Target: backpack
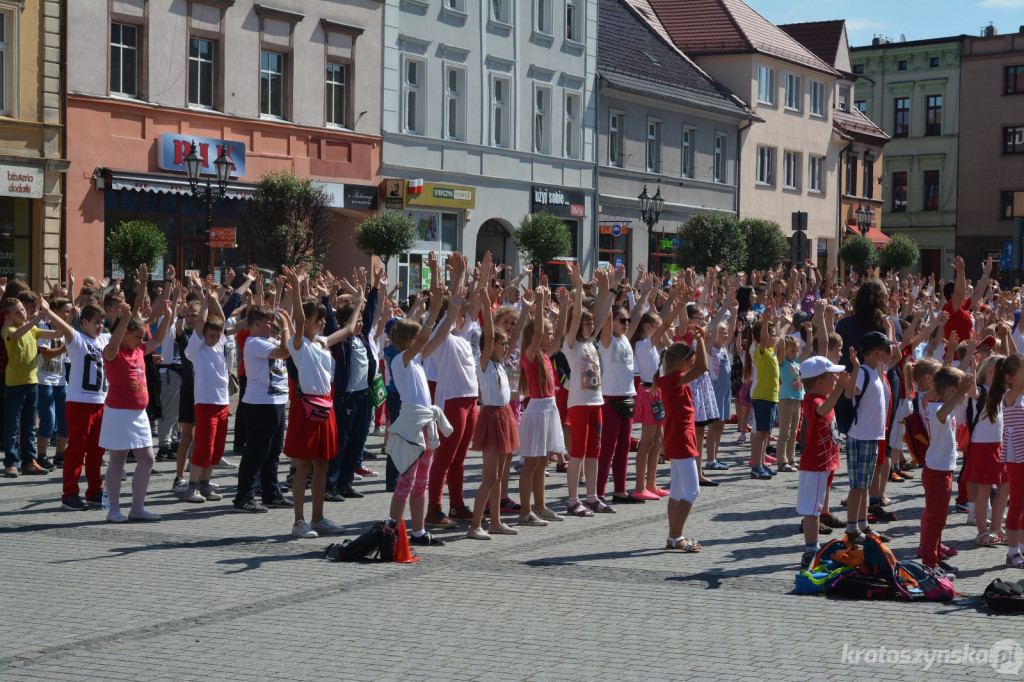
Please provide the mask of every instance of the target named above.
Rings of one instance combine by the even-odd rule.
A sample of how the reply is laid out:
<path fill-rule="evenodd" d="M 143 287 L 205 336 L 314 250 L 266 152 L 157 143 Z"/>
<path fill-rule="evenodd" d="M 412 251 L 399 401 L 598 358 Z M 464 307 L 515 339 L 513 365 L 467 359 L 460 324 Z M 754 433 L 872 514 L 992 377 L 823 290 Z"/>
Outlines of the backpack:
<path fill-rule="evenodd" d="M 968 398 L 965 405 L 966 420 L 965 424 L 958 425 L 957 442 L 957 446 L 961 452 L 966 453 L 974 430 L 980 420 L 984 407 L 987 395 L 987 389 L 983 386 L 979 386 L 979 398 L 975 400 Z"/>
<path fill-rule="evenodd" d="M 845 566 L 853 568 L 863 568 L 866 573 L 867 569 L 864 564 L 865 560 L 864 551 L 851 543 L 845 537 L 832 540 L 822 546 L 809 565 L 809 571 L 816 572 L 822 570 L 830 571 L 841 566 Z"/>
<path fill-rule="evenodd" d="M 897 562 L 893 574 L 893 581 L 899 594 L 904 600 L 948 601 L 956 597 L 956 592 L 950 580 L 933 569 L 911 560 Z"/>
<path fill-rule="evenodd" d="M 916 396 L 913 402 L 914 410 L 903 419 L 905 427 L 904 441 L 908 447 L 909 455 L 915 464 L 923 463 L 930 443 L 930 435 L 926 424 L 920 412 L 918 399 Z"/>
<path fill-rule="evenodd" d="M 863 542 L 864 554 L 864 560 L 869 575 L 886 580 L 890 585 L 894 570 L 898 562 L 890 548 L 871 535 L 866 535 Z"/>
<path fill-rule="evenodd" d="M 1013 582 L 1006 582 L 996 578 L 985 588 L 984 597 L 985 604 L 988 609 L 997 613 L 1016 614 L 1024 613 L 1024 579 Z"/>
<path fill-rule="evenodd" d="M 865 391 L 867 387 L 869 374 L 866 367 L 861 366 L 860 371 L 862 378 L 860 390 L 852 399 L 852 408 L 836 412 L 837 429 L 842 433 L 846 434 L 851 426 L 857 421 L 857 413 Z"/>
<path fill-rule="evenodd" d="M 796 574 L 794 589 L 794 594 L 805 595 L 825 594 L 848 575 L 857 571 L 852 567 L 843 565 L 833 566 L 820 565 L 815 569 L 805 569 Z"/>
<path fill-rule="evenodd" d="M 898 593 L 893 584 L 887 579 L 863 573 L 857 569 L 843 575 L 842 579 L 831 584 L 825 594 L 840 596 L 845 598 L 875 600 L 880 599 L 895 599 Z"/>
<path fill-rule="evenodd" d="M 365 560 L 388 561 L 393 561 L 397 539 L 397 534 L 392 522 L 379 521 L 375 523 L 367 530 L 357 537 L 339 544 L 334 542 L 328 546 L 325 553 L 326 558 L 332 561 L 343 562 L 356 562 Z"/>

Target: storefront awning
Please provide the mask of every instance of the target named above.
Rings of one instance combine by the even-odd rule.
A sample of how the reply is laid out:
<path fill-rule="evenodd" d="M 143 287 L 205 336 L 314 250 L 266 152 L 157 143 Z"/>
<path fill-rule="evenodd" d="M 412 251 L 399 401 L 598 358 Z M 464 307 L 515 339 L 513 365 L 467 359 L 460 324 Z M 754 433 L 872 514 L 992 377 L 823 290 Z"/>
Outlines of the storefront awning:
<path fill-rule="evenodd" d="M 187 177 L 135 172 L 112 169 L 105 169 L 105 174 L 109 174 L 109 188 L 117 190 L 148 191 L 158 193 L 183 195 L 192 193 Z M 244 183 L 236 183 L 228 182 L 226 189 L 226 197 L 233 199 L 252 199 L 256 189 L 255 185 Z"/>
<path fill-rule="evenodd" d="M 890 238 L 878 229 L 871 226 L 865 236 L 875 244 L 879 246 L 883 245 L 888 242 Z M 855 225 L 851 225 L 847 224 L 847 233 L 851 235 L 856 235 L 860 234 L 859 228 Z"/>

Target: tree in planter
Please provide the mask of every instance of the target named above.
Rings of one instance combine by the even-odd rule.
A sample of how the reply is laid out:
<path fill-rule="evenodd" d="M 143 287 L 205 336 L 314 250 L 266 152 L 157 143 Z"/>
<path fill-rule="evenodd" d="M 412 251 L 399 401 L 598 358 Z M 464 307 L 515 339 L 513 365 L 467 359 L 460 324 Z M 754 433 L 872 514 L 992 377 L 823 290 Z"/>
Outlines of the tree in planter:
<path fill-rule="evenodd" d="M 893 235 L 883 248 L 880 256 L 882 265 L 897 270 L 915 265 L 920 257 L 919 249 L 916 243 L 904 235 Z"/>
<path fill-rule="evenodd" d="M 747 261 L 746 266 L 748 272 L 755 270 L 765 271 L 777 267 L 788 254 L 789 246 L 786 237 L 778 223 L 760 219 L 749 218 L 740 221 L 740 227 L 745 231 Z"/>
<path fill-rule="evenodd" d="M 366 254 L 379 257 L 385 269 L 391 258 L 408 252 L 414 245 L 416 233 L 415 223 L 408 217 L 398 211 L 386 209 L 365 219 L 355 230 L 355 242 L 357 247 Z"/>
<path fill-rule="evenodd" d="M 124 220 L 111 229 L 106 239 L 106 251 L 115 267 L 127 274 L 133 273 L 140 264 L 145 263 L 151 271 L 155 271 L 159 259 L 166 255 L 168 248 L 166 237 L 155 223 L 144 220 Z M 163 273 L 154 273 L 157 279 Z"/>
<path fill-rule="evenodd" d="M 292 267 L 303 264 L 317 270 L 330 248 L 333 217 L 330 207 L 330 198 L 321 184 L 307 178 L 302 180 L 288 171 L 276 171 L 263 174 L 257 183 L 253 200 L 245 204 L 241 214 L 241 240 L 249 249 L 254 263 L 276 271 L 282 264 Z"/>
<path fill-rule="evenodd" d="M 745 235 L 739 221 L 732 217 L 721 213 L 694 214 L 684 222 L 679 231 L 680 243 L 677 258 L 680 267 L 694 267 L 700 274 L 710 267 L 720 266 L 730 272 L 737 272 L 745 266 L 747 249 Z"/>
<path fill-rule="evenodd" d="M 525 261 L 533 265 L 533 274 L 537 277 L 542 265 L 552 260 L 570 255 L 572 247 L 572 237 L 569 229 L 562 220 L 547 211 L 542 211 L 535 214 L 525 216 L 514 231 L 513 240 L 516 249 L 525 255 Z"/>
<path fill-rule="evenodd" d="M 843 243 L 838 252 L 838 257 L 859 272 L 863 273 L 868 268 L 877 264 L 879 258 L 877 249 L 873 242 L 864 236 L 858 235 L 849 238 Z"/>

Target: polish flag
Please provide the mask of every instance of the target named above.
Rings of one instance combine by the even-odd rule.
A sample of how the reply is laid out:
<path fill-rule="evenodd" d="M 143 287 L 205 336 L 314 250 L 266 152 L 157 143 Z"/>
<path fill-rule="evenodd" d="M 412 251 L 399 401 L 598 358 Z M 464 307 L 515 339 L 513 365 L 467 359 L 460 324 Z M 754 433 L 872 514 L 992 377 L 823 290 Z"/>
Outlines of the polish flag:
<path fill-rule="evenodd" d="M 408 185 L 408 193 L 411 195 L 417 195 L 422 193 L 423 189 L 423 179 L 416 179 L 414 180 L 409 180 Z"/>

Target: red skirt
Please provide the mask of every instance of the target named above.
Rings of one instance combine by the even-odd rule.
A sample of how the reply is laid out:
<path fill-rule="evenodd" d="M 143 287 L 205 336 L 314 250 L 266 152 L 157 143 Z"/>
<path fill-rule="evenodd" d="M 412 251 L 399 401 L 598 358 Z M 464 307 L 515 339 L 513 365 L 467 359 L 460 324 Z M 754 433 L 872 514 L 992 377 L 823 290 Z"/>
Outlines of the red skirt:
<path fill-rule="evenodd" d="M 325 421 L 319 422 L 311 420 L 307 417 L 301 398 L 292 399 L 289 411 L 289 417 L 284 446 L 284 454 L 292 459 L 329 460 L 337 455 L 337 426 L 333 406 L 329 416 Z"/>
<path fill-rule="evenodd" d="M 478 417 L 473 438 L 472 450 L 510 453 L 519 449 L 519 438 L 517 426 L 512 408 L 508 405 L 502 406 L 483 406 Z"/>
<path fill-rule="evenodd" d="M 1008 481 L 1005 463 L 999 463 L 1002 443 L 969 443 L 962 479 L 966 483 L 985 484 L 1000 484 Z"/>

